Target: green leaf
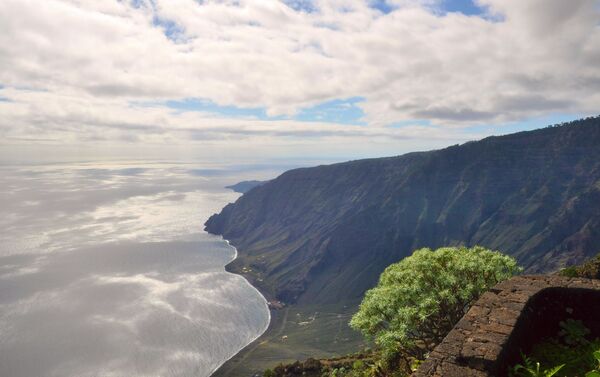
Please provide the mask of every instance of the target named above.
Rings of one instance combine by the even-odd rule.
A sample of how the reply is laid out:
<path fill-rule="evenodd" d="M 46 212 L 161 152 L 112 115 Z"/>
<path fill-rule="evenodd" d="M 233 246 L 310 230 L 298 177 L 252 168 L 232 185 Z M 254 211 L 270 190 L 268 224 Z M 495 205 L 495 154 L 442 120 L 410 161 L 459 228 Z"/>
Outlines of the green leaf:
<path fill-rule="evenodd" d="M 600 372 L 596 371 L 590 371 L 592 372 L 587 372 L 585 375 L 585 377 L 600 377 Z"/>
<path fill-rule="evenodd" d="M 544 374 L 545 377 L 551 377 L 553 376 L 565 366 L 565 364 L 561 364 L 563 365 L 560 365 L 545 371 Z M 598 377 L 600 377 L 599 375 Z M 539 366 L 539 363 L 538 364 Z"/>

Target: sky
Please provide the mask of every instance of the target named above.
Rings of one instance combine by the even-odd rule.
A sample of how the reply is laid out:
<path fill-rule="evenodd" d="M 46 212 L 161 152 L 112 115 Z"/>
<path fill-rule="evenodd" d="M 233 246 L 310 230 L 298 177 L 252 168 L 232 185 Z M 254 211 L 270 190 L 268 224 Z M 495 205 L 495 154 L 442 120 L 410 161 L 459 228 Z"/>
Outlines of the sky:
<path fill-rule="evenodd" d="M 227 0 L 1 0 L 0 5 L 0 159 L 23 158 L 32 155 L 45 159 L 68 153 L 79 158 L 107 155 L 190 155 L 209 158 L 354 158 L 390 155 L 451 145 L 492 135 L 532 129 L 600 113 L 600 1 L 594 0 Z"/>

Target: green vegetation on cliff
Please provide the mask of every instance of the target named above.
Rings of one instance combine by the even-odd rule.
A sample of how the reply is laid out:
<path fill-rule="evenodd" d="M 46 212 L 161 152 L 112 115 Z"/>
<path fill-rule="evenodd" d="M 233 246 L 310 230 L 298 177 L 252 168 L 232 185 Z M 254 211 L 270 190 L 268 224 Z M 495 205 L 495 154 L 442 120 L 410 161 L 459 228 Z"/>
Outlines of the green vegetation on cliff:
<path fill-rule="evenodd" d="M 412 153 L 396 157 L 363 160 L 325 166 L 292 170 L 249 191 L 206 222 L 206 231 L 222 235 L 238 248 L 238 258 L 226 267 L 230 271 L 242 274 L 268 297 L 282 300 L 304 318 L 326 306 L 342 308 L 330 311 L 335 316 L 317 316 L 309 324 L 311 331 L 324 335 L 308 346 L 303 343 L 307 332 L 288 321 L 283 327 L 286 340 L 276 336 L 278 330 L 271 330 L 224 366 L 227 373 L 218 376 L 242 376 L 249 370 L 255 371 L 273 364 L 311 357 L 330 357 L 348 352 L 340 344 L 352 344 L 351 350 L 358 350 L 356 337 L 347 326 L 335 331 L 352 340 L 346 343 L 328 343 L 325 336 L 366 292 L 377 284 L 379 276 L 386 267 L 407 257 L 412 250 L 428 247 L 481 245 L 494 250 L 501 250 L 514 258 L 529 272 L 547 272 L 588 259 L 597 251 L 600 244 L 600 160 L 600 116 L 538 130 L 485 139 L 430 152 Z"/>
<path fill-rule="evenodd" d="M 352 318 L 351 325 L 369 338 L 373 338 L 389 360 L 397 357 L 423 359 L 447 334 L 467 311 L 473 301 L 490 288 L 520 271 L 514 259 L 505 255 L 479 247 L 465 248 L 446 247 L 433 251 L 429 249 L 421 249 L 399 262 L 391 265 L 382 273 L 378 285 L 367 292 L 360 306 L 359 312 Z"/>
<path fill-rule="evenodd" d="M 420 363 L 405 352 L 405 335 L 417 341 L 408 343 L 409 348 L 416 343 L 423 348 L 427 342 L 418 342 L 419 331 L 413 328 L 423 326 L 427 332 L 433 327 L 440 327 L 435 321 L 447 322 L 441 313 L 453 308 L 457 314 L 462 313 L 460 299 L 466 295 L 473 294 L 472 302 L 493 284 L 493 280 L 499 281 L 509 277 L 520 269 L 510 257 L 476 247 L 471 250 L 463 248 L 444 248 L 436 251 L 418 250 L 410 257 L 389 267 L 382 275 L 378 286 L 368 292 L 353 322 L 365 321 L 360 327 L 365 329 L 368 337 L 391 335 L 392 342 L 384 344 L 376 341 L 381 347 L 330 359 L 299 361 L 269 369 L 264 376 L 275 377 L 311 376 L 315 377 L 334 376 L 339 377 L 406 376 L 411 368 L 417 367 Z M 583 376 L 600 376 L 600 339 L 580 320 L 567 318 L 559 323 L 560 331 L 554 336 L 542 338 L 520 362 L 511 368 L 511 375 L 521 377 L 554 375 L 558 377 Z M 600 278 L 597 274 L 600 261 L 600 254 L 581 265 L 562 270 L 561 274 L 571 277 Z M 412 311 L 428 313 L 422 318 L 406 318 L 405 313 Z M 404 335 L 397 336 L 391 324 L 409 323 L 409 326 L 396 326 Z M 403 355 L 408 356 L 408 362 L 397 362 Z"/>
<path fill-rule="evenodd" d="M 600 279 L 600 253 L 596 257 L 580 265 L 566 267 L 560 271 L 560 275 L 570 277 L 578 277 L 594 279 Z"/>
<path fill-rule="evenodd" d="M 551 271 L 590 258 L 600 244 L 600 163 L 600 118 L 590 118 L 565 125 L 486 139 L 431 152 L 413 153 L 397 157 L 363 160 L 289 171 L 263 185 L 253 188 L 206 222 L 206 230 L 222 235 L 238 248 L 239 256 L 227 269 L 244 275 L 265 293 L 288 303 L 319 304 L 360 298 L 366 290 L 374 286 L 381 272 L 389 265 L 409 255 L 412 250 L 424 247 L 436 248 L 446 245 L 478 245 L 504 251 L 515 258 L 529 272 Z"/>
<path fill-rule="evenodd" d="M 466 312 L 473 301 L 493 286 L 521 271 L 513 258 L 481 247 L 466 248 L 462 247 L 446 247 L 433 251 L 429 249 L 417 250 L 409 257 L 388 267 L 382 274 L 376 287 L 368 291 L 360 306 L 360 310 L 352 318 L 351 325 L 375 343 L 376 347 L 374 351 L 352 355 L 331 360 L 323 360 L 319 363 L 313 360 L 305 364 L 297 362 L 286 366 L 282 365 L 264 375 L 287 377 L 298 375 L 366 377 L 375 376 L 407 376 L 448 333 Z"/>

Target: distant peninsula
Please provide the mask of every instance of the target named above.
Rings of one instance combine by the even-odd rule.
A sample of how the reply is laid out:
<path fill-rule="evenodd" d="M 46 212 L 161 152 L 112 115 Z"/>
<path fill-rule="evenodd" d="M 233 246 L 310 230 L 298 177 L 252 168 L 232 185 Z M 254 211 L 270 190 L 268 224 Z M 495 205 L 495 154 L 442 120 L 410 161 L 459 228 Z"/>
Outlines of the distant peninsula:
<path fill-rule="evenodd" d="M 244 194 L 245 193 L 258 186 L 260 186 L 267 182 L 268 181 L 251 180 L 247 180 L 249 181 L 242 181 L 233 185 L 226 186 L 226 188 L 230 189 L 236 192 Z"/>

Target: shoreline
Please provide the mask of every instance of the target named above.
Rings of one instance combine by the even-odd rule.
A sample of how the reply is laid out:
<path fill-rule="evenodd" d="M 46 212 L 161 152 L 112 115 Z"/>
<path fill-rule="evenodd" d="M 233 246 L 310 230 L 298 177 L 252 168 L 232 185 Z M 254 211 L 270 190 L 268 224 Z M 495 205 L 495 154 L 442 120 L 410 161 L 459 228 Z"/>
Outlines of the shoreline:
<path fill-rule="evenodd" d="M 352 330 L 347 324 L 358 307 L 358 301 L 325 305 L 289 305 L 280 310 L 272 309 L 269 327 L 262 335 L 253 341 L 213 372 L 212 377 L 261 377 L 264 370 L 272 368 L 281 363 L 285 364 L 309 358 L 333 358 L 359 351 L 368 345 L 360 334 Z"/>
<path fill-rule="evenodd" d="M 243 278 L 247 285 L 251 287 L 263 298 L 265 306 L 267 310 L 268 315 L 267 324 L 265 328 L 255 337 L 251 341 L 228 358 L 222 361 L 221 364 L 216 367 L 210 372 L 209 376 L 212 376 L 228 362 L 240 354 L 244 350 L 253 344 L 267 332 L 271 326 L 273 318 L 270 305 L 268 300 L 262 292 L 258 288 L 251 284 L 249 280 L 245 276 L 228 271 L 225 267 L 230 263 L 235 260 L 238 256 L 238 251 L 236 247 L 230 244 L 229 240 L 225 239 L 222 235 L 219 235 L 220 238 L 227 243 L 227 245 L 233 249 L 235 253 L 233 257 L 223 268 L 225 272 L 231 274 L 239 276 Z M 207 233 L 216 236 L 216 235 L 210 233 L 205 231 Z"/>
<path fill-rule="evenodd" d="M 347 325 L 358 308 L 360 300 L 345 300 L 316 304 L 281 304 L 268 289 L 264 293 L 262 286 L 253 284 L 253 275 L 248 276 L 242 271 L 233 271 L 227 267 L 239 257 L 239 251 L 222 234 L 212 233 L 204 229 L 206 233 L 216 236 L 227 243 L 234 251 L 234 256 L 224 267 L 226 272 L 241 276 L 263 299 L 268 311 L 268 321 L 265 329 L 251 341 L 231 356 L 223 361 L 210 372 L 210 377 L 262 377 L 263 371 L 282 363 L 288 363 L 309 358 L 331 358 L 356 352 L 368 346 L 363 337 Z"/>
<path fill-rule="evenodd" d="M 271 368 L 280 363 L 288 363 L 309 358 L 330 358 L 352 353 L 359 351 L 368 345 L 360 334 L 351 329 L 348 324 L 352 315 L 357 311 L 360 301 L 348 300 L 324 304 L 289 304 L 282 307 L 270 304 L 271 295 L 267 292 L 263 293 L 260 288 L 252 284 L 250 279 L 241 273 L 229 271 L 226 266 L 238 258 L 239 252 L 223 235 L 206 232 L 219 237 L 234 249 L 234 257 L 225 265 L 225 271 L 232 274 L 241 276 L 263 298 L 268 311 L 268 322 L 265 329 L 249 343 L 227 359 L 223 360 L 219 365 L 211 371 L 209 377 L 261 377 L 264 370 Z M 274 304 L 278 302 L 273 299 Z"/>

